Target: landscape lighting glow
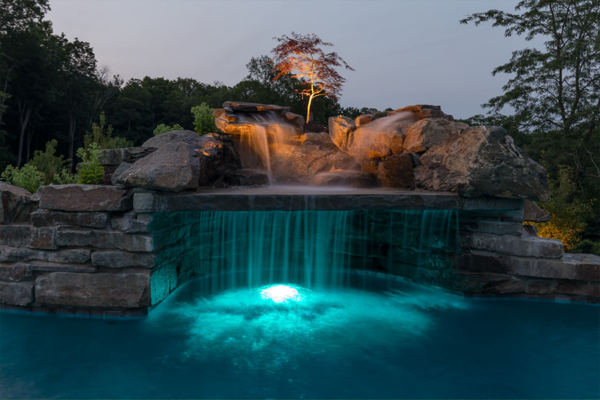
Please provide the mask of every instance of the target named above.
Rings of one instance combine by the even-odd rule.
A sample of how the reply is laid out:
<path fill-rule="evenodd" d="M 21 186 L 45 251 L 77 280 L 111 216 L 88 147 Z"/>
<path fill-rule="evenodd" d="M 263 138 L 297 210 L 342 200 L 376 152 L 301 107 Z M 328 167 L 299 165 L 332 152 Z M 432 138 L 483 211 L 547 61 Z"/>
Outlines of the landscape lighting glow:
<path fill-rule="evenodd" d="M 261 291 L 261 298 L 265 299 L 269 299 L 277 303 L 287 302 L 288 300 L 298 302 L 302 300 L 302 296 L 299 294 L 298 290 L 292 287 L 284 285 L 278 285 L 274 286 L 271 286 Z"/>

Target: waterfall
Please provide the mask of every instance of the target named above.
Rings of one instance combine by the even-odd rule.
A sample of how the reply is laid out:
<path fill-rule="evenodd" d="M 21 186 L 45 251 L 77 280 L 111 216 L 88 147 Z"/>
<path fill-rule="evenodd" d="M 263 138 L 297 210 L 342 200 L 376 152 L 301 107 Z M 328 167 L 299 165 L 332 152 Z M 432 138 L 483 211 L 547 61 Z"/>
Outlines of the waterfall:
<path fill-rule="evenodd" d="M 271 159 L 271 153 L 277 149 L 277 145 L 285 143 L 291 137 L 297 134 L 296 130 L 290 125 L 282 122 L 274 113 L 265 113 L 264 115 L 252 114 L 247 115 L 243 114 L 239 115 L 239 121 L 253 126 L 247 134 L 241 135 L 239 145 L 240 156 L 243 168 L 247 169 L 260 171 L 264 173 L 268 176 L 270 185 L 274 183 Z"/>
<path fill-rule="evenodd" d="M 418 281 L 418 275 L 430 270 L 440 271 L 451 267 L 450 256 L 457 252 L 457 211 L 358 211 L 320 211 L 184 212 L 160 214 L 152 224 L 156 248 L 163 248 L 158 254 L 156 279 L 169 280 L 156 285 L 164 292 L 155 296 L 164 297 L 177 286 L 196 277 L 210 276 L 208 292 L 213 293 L 236 287 L 252 287 L 274 283 L 292 283 L 308 287 L 342 287 L 348 284 L 348 272 L 355 270 L 370 270 L 406 277 Z"/>

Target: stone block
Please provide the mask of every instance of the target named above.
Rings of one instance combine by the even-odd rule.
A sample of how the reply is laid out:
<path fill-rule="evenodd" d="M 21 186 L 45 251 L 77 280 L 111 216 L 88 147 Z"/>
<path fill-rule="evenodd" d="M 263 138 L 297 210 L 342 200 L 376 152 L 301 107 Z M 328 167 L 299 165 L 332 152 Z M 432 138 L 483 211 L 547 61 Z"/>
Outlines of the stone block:
<path fill-rule="evenodd" d="M 534 201 L 528 200 L 524 200 L 524 213 L 523 217 L 524 221 L 531 222 L 547 222 L 552 218 L 548 211 L 542 210 Z"/>
<path fill-rule="evenodd" d="M 5 304 L 12 305 L 25 306 L 30 304 L 34 301 L 34 296 L 33 292 L 34 282 L 0 282 L 0 303 Z"/>
<path fill-rule="evenodd" d="M 551 258 L 560 258 L 563 254 L 563 243 L 558 240 L 527 236 L 528 237 L 519 237 L 508 235 L 496 235 L 484 233 L 474 233 L 467 241 L 470 247 L 474 249 L 489 251 L 503 254 L 528 257 Z"/>
<path fill-rule="evenodd" d="M 39 207 L 43 209 L 80 212 L 109 211 L 126 211 L 132 208 L 133 202 L 133 191 L 114 186 L 88 185 L 74 185 L 52 185 L 43 187 L 41 193 Z"/>
<path fill-rule="evenodd" d="M 64 263 L 84 263 L 89 261 L 91 250 L 87 249 L 67 249 L 56 251 L 35 250 L 26 248 L 18 248 L 7 246 L 0 246 L 0 262 L 8 262 L 34 260 L 46 261 Z"/>
<path fill-rule="evenodd" d="M 105 227 L 108 219 L 108 212 L 64 212 L 44 210 L 37 210 L 31 214 L 31 219 L 32 225 L 36 227 L 60 225 L 67 225 L 100 228 Z"/>
<path fill-rule="evenodd" d="M 114 230 L 118 230 L 122 231 L 126 233 L 144 233 L 148 232 L 148 226 L 149 222 L 145 222 L 143 216 L 141 220 L 137 219 L 137 214 L 134 212 L 130 212 L 120 216 L 113 216 L 111 219 L 111 228 Z"/>
<path fill-rule="evenodd" d="M 137 308 L 150 306 L 150 296 L 149 273 L 79 273 L 58 272 L 38 277 L 35 283 L 36 302 L 49 305 L 64 305 L 84 307 L 100 307 Z"/>
<path fill-rule="evenodd" d="M 122 162 L 114 172 L 111 178 L 111 183 L 114 185 L 118 184 L 117 183 L 118 177 L 128 169 L 132 164 L 126 162 Z"/>
<path fill-rule="evenodd" d="M 31 239 L 29 245 L 30 248 L 39 249 L 57 249 L 56 240 L 56 228 L 52 227 L 41 227 L 39 228 L 33 228 L 31 231 Z"/>
<path fill-rule="evenodd" d="M 31 276 L 31 271 L 27 265 L 20 263 L 11 263 L 13 264 L 0 263 L 0 281 L 6 281 L 13 282 L 20 281 L 30 276 Z"/>
<path fill-rule="evenodd" d="M 26 247 L 30 244 L 32 232 L 33 228 L 28 225 L 16 225 L 0 225 L 0 245 L 10 246 L 15 247 Z"/>
<path fill-rule="evenodd" d="M 74 230 L 67 229 L 63 230 L 58 230 L 56 237 L 56 242 L 58 246 L 65 247 L 94 247 L 104 249 L 117 249 L 136 252 L 151 252 L 153 249 L 153 240 L 151 236 L 135 234 L 125 234 L 121 232 Z"/>
<path fill-rule="evenodd" d="M 57 272 L 94 272 L 98 269 L 92 265 L 86 264 L 60 263 L 41 261 L 31 261 L 21 263 L 32 271 Z"/>
<path fill-rule="evenodd" d="M 24 189 L 16 186 L 10 185 L 4 182 L 0 181 L 0 224 L 9 224 L 18 220 L 25 211 L 30 210 L 28 206 L 31 200 L 31 193 Z"/>
<path fill-rule="evenodd" d="M 477 220 L 475 223 L 476 227 L 474 228 L 477 232 L 494 234 L 497 235 L 506 235 L 521 236 L 523 232 L 523 227 L 522 223 L 518 222 L 509 222 L 494 220 Z"/>
<path fill-rule="evenodd" d="M 154 260 L 155 256 L 152 254 L 142 254 L 111 250 L 99 250 L 92 253 L 92 263 L 94 266 L 114 268 L 140 267 L 147 268 L 154 268 Z"/>

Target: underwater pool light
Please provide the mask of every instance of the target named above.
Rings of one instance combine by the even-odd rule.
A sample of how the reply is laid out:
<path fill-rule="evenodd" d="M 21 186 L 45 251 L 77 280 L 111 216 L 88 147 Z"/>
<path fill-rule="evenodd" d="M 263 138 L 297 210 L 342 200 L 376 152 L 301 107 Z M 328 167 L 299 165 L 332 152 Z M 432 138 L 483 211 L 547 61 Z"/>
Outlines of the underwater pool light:
<path fill-rule="evenodd" d="M 261 292 L 261 298 L 266 299 L 270 299 L 276 303 L 286 302 L 289 300 L 297 302 L 301 301 L 302 297 L 296 288 L 285 285 L 276 285 L 265 288 Z"/>

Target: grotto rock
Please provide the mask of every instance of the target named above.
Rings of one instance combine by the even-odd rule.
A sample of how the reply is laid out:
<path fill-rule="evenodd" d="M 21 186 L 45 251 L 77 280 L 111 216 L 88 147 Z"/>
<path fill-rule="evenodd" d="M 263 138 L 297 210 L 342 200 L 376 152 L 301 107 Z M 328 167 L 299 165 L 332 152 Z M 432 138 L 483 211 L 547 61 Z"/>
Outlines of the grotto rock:
<path fill-rule="evenodd" d="M 137 161 L 117 178 L 117 183 L 127 186 L 132 186 L 152 190 L 178 192 L 191 189 L 194 190 L 198 187 L 198 183 L 200 171 L 199 161 L 195 150 L 185 142 L 172 142 L 162 145 L 157 151 L 142 159 Z M 152 138 L 155 139 L 168 133 Z"/>
<path fill-rule="evenodd" d="M 60 227 L 56 234 L 56 242 L 59 247 L 94 247 L 102 249 L 117 249 L 136 252 L 151 252 L 153 249 L 153 237 L 140 234 L 127 234 L 115 231 L 89 230 L 78 230 L 68 227 Z"/>
<path fill-rule="evenodd" d="M 31 271 L 28 266 L 22 263 L 14 263 L 8 264 L 4 263 L 0 263 L 0 281 L 16 282 L 24 279 L 31 276 Z"/>
<path fill-rule="evenodd" d="M 502 127 L 470 127 L 458 135 L 452 135 L 442 143 L 431 148 L 420 158 L 422 165 L 414 169 L 418 187 L 434 191 L 453 191 L 467 197 L 491 196 L 520 198 L 545 201 L 549 198 L 549 192 L 545 169 L 527 156 L 525 152 L 515 146 L 513 140 Z"/>
<path fill-rule="evenodd" d="M 25 221 L 28 217 L 31 210 L 30 202 L 31 200 L 31 193 L 24 189 L 16 186 L 10 185 L 0 180 L 0 224 L 7 224 L 19 221 Z"/>
<path fill-rule="evenodd" d="M 35 284 L 36 302 L 51 305 L 64 305 L 86 307 L 102 307 L 131 308 L 146 307 L 150 306 L 149 273 L 79 273 L 57 272 L 47 275 L 39 276 L 36 280 Z"/>
<path fill-rule="evenodd" d="M 239 155 L 232 143 L 218 139 L 213 136 L 205 135 L 196 147 L 196 151 L 199 162 L 199 179 L 198 186 L 211 186 L 217 181 L 219 177 L 234 172 L 242 167 Z"/>
<path fill-rule="evenodd" d="M 415 182 L 412 158 L 407 154 L 397 154 L 387 158 L 378 165 L 378 169 L 377 176 L 383 188 L 392 188 L 414 190 L 415 186 Z"/>
<path fill-rule="evenodd" d="M 364 173 L 360 171 L 352 170 L 345 170 L 343 171 L 323 172 L 315 175 L 310 181 L 311 185 L 328 187 L 341 186 L 357 188 L 371 188 L 376 186 L 376 177 L 374 174 Z"/>
<path fill-rule="evenodd" d="M 70 185 L 51 185 L 42 187 L 39 205 L 41 209 L 78 212 L 111 211 L 126 211 L 132 207 L 132 203 L 133 191 L 113 186 L 89 185 L 68 184 Z"/>
<path fill-rule="evenodd" d="M 463 130 L 469 127 L 469 125 L 441 118 L 432 119 L 428 118 L 419 121 L 410 127 L 407 132 L 403 145 L 406 152 L 413 153 L 423 152 L 436 145 L 440 144 L 450 136 L 454 134 L 458 134 Z"/>
<path fill-rule="evenodd" d="M 284 121 L 290 124 L 299 128 L 303 128 L 305 121 L 303 116 L 289 112 L 285 112 L 284 111 L 283 116 Z"/>

